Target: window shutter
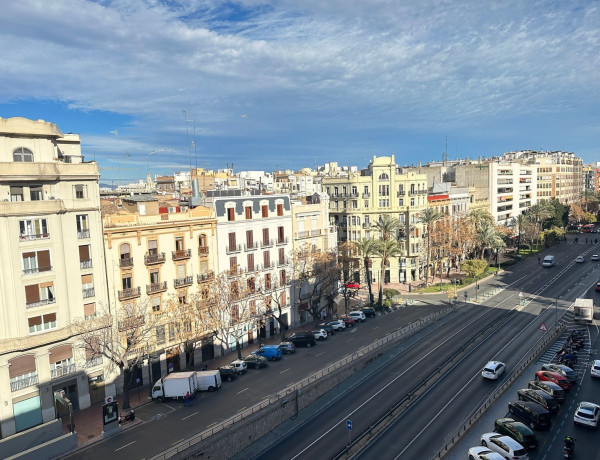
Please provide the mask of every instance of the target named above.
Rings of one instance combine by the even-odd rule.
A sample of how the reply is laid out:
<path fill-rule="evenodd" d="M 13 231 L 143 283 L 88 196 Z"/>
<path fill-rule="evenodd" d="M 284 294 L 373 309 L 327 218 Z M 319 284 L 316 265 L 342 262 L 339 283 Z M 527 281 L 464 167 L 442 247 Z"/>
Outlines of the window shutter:
<path fill-rule="evenodd" d="M 13 378 L 30 373 L 36 372 L 36 361 L 34 355 L 25 355 L 9 360 L 9 378 Z"/>
<path fill-rule="evenodd" d="M 87 316 L 93 316 L 95 313 L 95 303 L 87 303 L 89 304 L 84 304 L 84 315 Z"/>
<path fill-rule="evenodd" d="M 22 254 L 23 259 L 35 257 L 35 252 L 27 252 Z"/>
<path fill-rule="evenodd" d="M 254 269 L 254 254 L 248 254 L 247 257 L 247 261 L 248 269 L 251 271 L 255 270 Z"/>
<path fill-rule="evenodd" d="M 73 357 L 73 352 L 72 345 L 63 345 L 52 348 L 50 351 L 50 358 L 49 356 L 50 363 L 54 363 L 69 359 Z"/>
<path fill-rule="evenodd" d="M 184 278 L 185 276 L 185 265 L 182 264 L 177 266 L 177 278 Z"/>
<path fill-rule="evenodd" d="M 265 268 L 269 266 L 270 262 L 270 252 L 268 251 L 264 251 L 263 254 L 263 259 L 265 267 Z"/>
<path fill-rule="evenodd" d="M 229 233 L 229 247 L 230 249 L 234 249 L 236 246 L 236 234 L 234 233 Z"/>
<path fill-rule="evenodd" d="M 266 228 L 264 229 L 263 230 L 263 244 L 267 245 L 269 241 L 269 230 L 270 229 Z"/>
<path fill-rule="evenodd" d="M 51 267 L 50 258 L 50 254 L 49 250 L 42 250 L 44 251 L 39 251 L 37 252 L 38 260 L 38 267 L 42 270 L 48 269 Z"/>
<path fill-rule="evenodd" d="M 89 245 L 82 245 L 84 246 L 79 246 L 79 253 L 80 261 L 86 261 L 90 259 L 90 256 Z"/>
<path fill-rule="evenodd" d="M 81 280 L 82 278 L 82 284 L 84 285 L 91 284 L 93 281 L 93 276 L 90 274 L 86 275 L 82 275 Z"/>
<path fill-rule="evenodd" d="M 40 285 L 36 284 L 35 285 L 31 285 L 25 286 L 26 299 L 26 303 L 28 304 L 32 303 L 39 302 L 40 298 L 39 286 Z"/>

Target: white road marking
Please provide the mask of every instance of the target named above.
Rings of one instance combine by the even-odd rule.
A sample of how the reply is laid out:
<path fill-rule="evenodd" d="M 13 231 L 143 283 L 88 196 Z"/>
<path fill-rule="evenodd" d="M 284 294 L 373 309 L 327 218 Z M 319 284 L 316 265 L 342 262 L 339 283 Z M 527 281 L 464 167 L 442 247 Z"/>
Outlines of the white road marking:
<path fill-rule="evenodd" d="M 248 390 L 248 388 L 246 388 L 242 390 L 237 393 L 238 394 L 244 393 L 243 392 Z"/>
<path fill-rule="evenodd" d="M 283 372 L 287 372 L 291 369 L 289 368 L 286 369 L 280 372 L 280 374 L 285 373 Z"/>
<path fill-rule="evenodd" d="M 198 412 L 194 412 L 194 413 L 187 416 L 183 418 L 182 419 L 182 420 L 186 420 L 186 419 L 198 414 Z"/>
<path fill-rule="evenodd" d="M 316 356 L 320 356 L 324 354 L 326 352 L 321 352 L 315 355 Z"/>
<path fill-rule="evenodd" d="M 131 445 L 135 443 L 137 441 L 132 441 L 132 442 L 121 447 L 116 449 L 115 452 L 120 450 Z"/>

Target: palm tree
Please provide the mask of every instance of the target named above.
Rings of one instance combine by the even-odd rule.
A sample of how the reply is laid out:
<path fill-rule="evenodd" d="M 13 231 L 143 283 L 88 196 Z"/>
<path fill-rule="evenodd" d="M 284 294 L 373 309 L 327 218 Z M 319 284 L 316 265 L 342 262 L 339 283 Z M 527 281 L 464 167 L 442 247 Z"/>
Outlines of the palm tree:
<path fill-rule="evenodd" d="M 497 230 L 494 225 L 486 222 L 484 222 L 480 227 L 476 235 L 478 242 L 478 244 L 481 249 L 481 258 L 483 259 L 485 249 L 489 248 L 493 249 L 502 247 L 505 243 Z"/>
<path fill-rule="evenodd" d="M 395 237 L 399 226 L 399 222 L 397 218 L 395 218 L 388 214 L 383 214 L 379 221 L 374 224 L 374 226 L 381 234 L 383 240 L 388 240 Z"/>
<path fill-rule="evenodd" d="M 542 223 L 546 220 L 551 218 L 554 214 L 554 207 L 547 201 L 542 201 L 530 207 L 525 213 L 530 216 L 532 220 L 536 225 L 538 234 L 538 236 L 542 229 Z"/>
<path fill-rule="evenodd" d="M 432 208 L 426 208 L 419 218 L 419 222 L 425 225 L 426 229 L 427 241 L 426 257 L 425 280 L 425 286 L 427 286 L 428 280 L 429 268 L 431 241 L 431 236 L 432 224 L 439 220 L 442 216 L 436 209 Z"/>
<path fill-rule="evenodd" d="M 382 240 L 378 242 L 376 250 L 377 255 L 381 258 L 381 265 L 379 277 L 379 289 L 378 302 L 380 306 L 382 305 L 383 295 L 383 276 L 385 269 L 385 267 L 390 259 L 401 255 L 403 251 L 401 244 L 397 240 L 393 239 L 389 239 L 385 240 Z"/>
<path fill-rule="evenodd" d="M 521 234 L 528 221 L 528 216 L 520 214 L 513 218 L 510 225 L 514 228 L 517 233 L 517 249 L 516 254 L 519 254 L 520 245 L 521 241 Z"/>
<path fill-rule="evenodd" d="M 362 259 L 363 260 L 369 294 L 369 300 L 370 304 L 373 304 L 372 283 L 370 274 L 369 269 L 369 262 L 371 258 L 376 254 L 378 242 L 375 238 L 371 237 L 372 238 L 363 238 L 353 242 L 355 248 Z"/>
<path fill-rule="evenodd" d="M 469 214 L 474 226 L 476 233 L 485 222 L 492 224 L 494 222 L 493 218 L 490 213 L 486 210 L 482 208 L 478 208 L 472 210 Z"/>

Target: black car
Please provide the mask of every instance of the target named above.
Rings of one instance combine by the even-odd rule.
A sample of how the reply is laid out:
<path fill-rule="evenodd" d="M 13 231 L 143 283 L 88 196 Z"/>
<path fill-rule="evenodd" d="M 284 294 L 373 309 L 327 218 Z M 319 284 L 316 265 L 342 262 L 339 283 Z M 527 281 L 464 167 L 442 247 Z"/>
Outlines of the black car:
<path fill-rule="evenodd" d="M 268 360 L 262 356 L 258 355 L 254 355 L 252 354 L 247 356 L 242 360 L 246 363 L 248 367 L 253 367 L 256 369 L 258 369 L 262 367 L 267 367 L 268 365 Z"/>
<path fill-rule="evenodd" d="M 308 347 L 315 346 L 316 344 L 315 338 L 313 334 L 309 332 L 301 332 L 291 335 L 288 339 L 288 341 L 293 343 L 296 346 L 304 346 Z"/>
<path fill-rule="evenodd" d="M 230 382 L 238 376 L 236 369 L 231 366 L 223 366 L 219 368 L 219 372 L 222 380 Z"/>
<path fill-rule="evenodd" d="M 543 407 L 536 403 L 528 401 L 511 401 L 508 405 L 509 413 L 518 417 L 532 429 L 538 430 L 542 429 L 549 430 L 551 425 L 550 413 Z"/>
<path fill-rule="evenodd" d="M 527 449 L 535 449 L 538 445 L 538 441 L 535 434 L 532 430 L 522 423 L 510 418 L 500 418 L 495 421 L 494 431 L 503 435 L 511 437 Z"/>
<path fill-rule="evenodd" d="M 361 308 L 361 310 L 367 318 L 368 317 L 376 317 L 376 312 L 374 308 L 370 307 L 363 307 L 365 308 Z"/>
<path fill-rule="evenodd" d="M 517 392 L 519 400 L 526 401 L 531 401 L 539 404 L 547 410 L 552 414 L 557 413 L 560 407 L 560 402 L 547 393 L 541 390 L 529 389 L 521 389 Z"/>
<path fill-rule="evenodd" d="M 335 332 L 334 327 L 327 323 L 322 323 L 317 326 L 318 329 L 324 329 L 327 333 L 328 336 L 333 335 L 334 335 Z"/>

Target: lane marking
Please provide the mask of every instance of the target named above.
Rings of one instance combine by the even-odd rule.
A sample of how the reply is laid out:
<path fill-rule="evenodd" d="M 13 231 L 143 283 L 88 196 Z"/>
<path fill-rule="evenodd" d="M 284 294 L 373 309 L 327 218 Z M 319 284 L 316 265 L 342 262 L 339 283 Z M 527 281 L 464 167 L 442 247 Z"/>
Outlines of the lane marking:
<path fill-rule="evenodd" d="M 315 355 L 316 356 L 320 356 L 324 354 L 326 352 L 321 352 Z"/>
<path fill-rule="evenodd" d="M 237 393 L 238 394 L 240 394 L 248 390 L 250 388 L 246 388 L 242 390 Z"/>
<path fill-rule="evenodd" d="M 280 371 L 280 374 L 290 371 L 291 368 L 288 368 L 282 371 Z"/>
<path fill-rule="evenodd" d="M 115 452 L 120 450 L 131 445 L 135 443 L 137 441 L 133 441 L 121 447 L 116 449 Z"/>
<path fill-rule="evenodd" d="M 198 412 L 194 412 L 194 413 L 187 416 L 181 419 L 184 420 L 185 420 L 189 418 L 198 414 Z"/>

